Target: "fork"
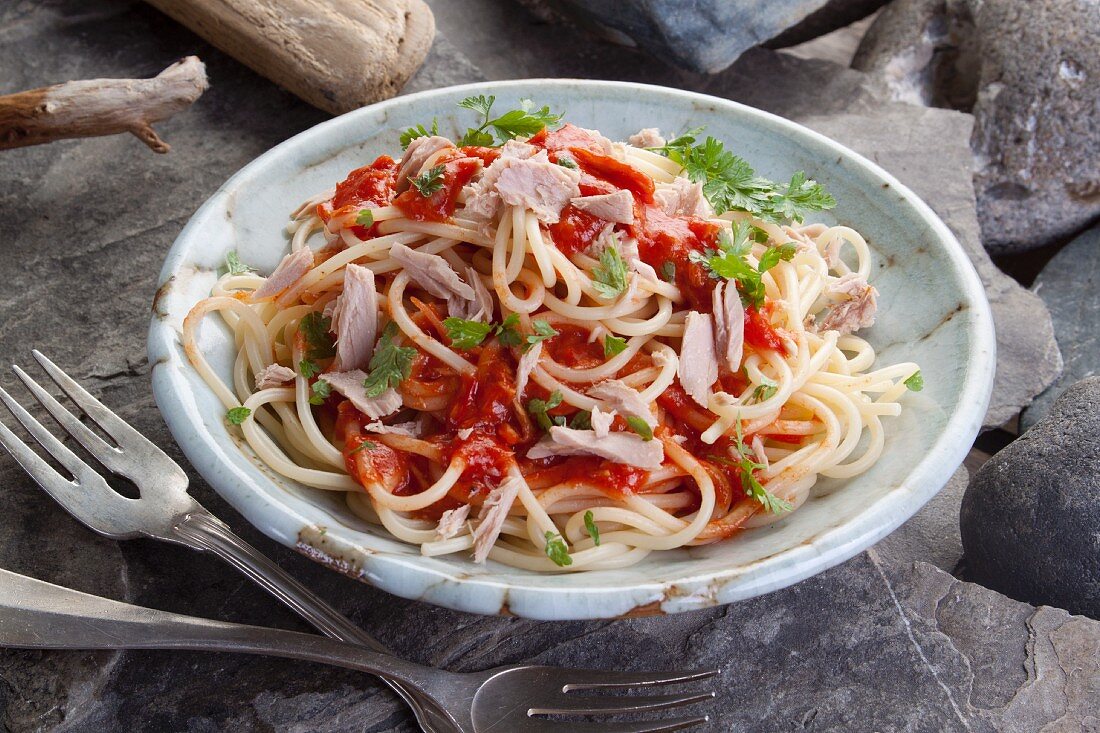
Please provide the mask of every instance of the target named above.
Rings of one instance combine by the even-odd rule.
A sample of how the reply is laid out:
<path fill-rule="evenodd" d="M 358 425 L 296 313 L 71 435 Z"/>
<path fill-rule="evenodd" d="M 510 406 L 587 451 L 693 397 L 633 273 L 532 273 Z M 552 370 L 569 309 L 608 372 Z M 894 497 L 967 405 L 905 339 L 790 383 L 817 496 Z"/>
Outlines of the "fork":
<path fill-rule="evenodd" d="M 141 498 L 132 500 L 117 493 L 97 471 L 68 448 L 1 387 L 0 399 L 40 446 L 72 475 L 72 480 L 63 477 L 0 421 L 0 442 L 32 478 L 69 513 L 97 533 L 116 540 L 143 537 L 171 542 L 201 551 L 211 552 L 238 569 L 329 637 L 366 647 L 377 653 L 390 656 L 384 646 L 239 537 L 187 493 L 188 477 L 178 464 L 99 401 L 36 349 L 32 355 L 54 382 L 116 445 L 110 445 L 16 365 L 12 370 L 57 423 L 107 469 L 134 482 Z M 447 705 L 441 704 L 438 695 L 424 694 L 399 676 L 379 674 L 412 709 L 421 727 L 429 733 L 469 733 L 482 729 L 471 727 L 469 701 L 447 696 Z M 539 666 L 539 676 L 546 690 L 556 687 L 559 707 L 528 708 L 527 714 L 584 714 L 636 712 L 693 703 L 714 694 L 641 698 L 617 697 L 610 706 L 590 713 L 581 712 L 574 699 L 565 697 L 571 670 Z M 632 675 L 622 684 L 644 685 L 706 678 L 718 672 L 677 675 Z M 657 727 L 618 727 L 591 729 L 605 731 L 653 731 L 676 730 L 705 721 L 706 717 L 661 721 Z M 524 730 L 562 730 L 561 726 L 536 728 L 524 722 Z M 434 671 L 460 679 L 463 675 Z M 620 673 L 599 673 L 611 678 Z"/>
<path fill-rule="evenodd" d="M 469 733 L 563 733 L 654 733 L 679 730 L 706 720 L 702 717 L 648 722 L 562 722 L 530 717 L 534 714 L 596 715 L 659 709 L 706 700 L 711 694 L 626 696 L 574 694 L 688 682 L 708 677 L 716 672 L 661 675 L 574 670 L 520 664 L 474 673 L 454 673 L 418 665 L 356 645 L 309 634 L 202 619 L 135 606 L 72 590 L 0 569 L 0 645 L 36 649 L 161 649 L 235 652 L 271 655 L 356 669 L 399 681 L 408 688 L 415 689 L 458 717 L 460 729 Z"/>

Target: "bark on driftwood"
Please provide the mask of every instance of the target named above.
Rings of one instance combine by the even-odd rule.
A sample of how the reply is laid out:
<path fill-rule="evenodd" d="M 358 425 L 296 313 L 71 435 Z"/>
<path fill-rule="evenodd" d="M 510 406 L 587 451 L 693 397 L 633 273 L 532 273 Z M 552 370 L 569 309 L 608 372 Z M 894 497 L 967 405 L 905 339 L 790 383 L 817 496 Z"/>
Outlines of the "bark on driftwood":
<path fill-rule="evenodd" d="M 335 115 L 394 96 L 422 63 L 434 38 L 434 19 L 424 0 L 147 0 L 150 4 L 246 65 L 311 104 Z"/>
<path fill-rule="evenodd" d="M 152 79 L 102 79 L 74 81 L 0 97 L 0 149 L 28 146 L 66 138 L 99 136 L 131 132 L 157 153 L 167 153 L 170 146 L 161 139 L 151 127 L 151 123 L 163 120 L 189 107 L 208 87 L 204 64 L 197 57 L 189 56 L 170 66 Z"/>

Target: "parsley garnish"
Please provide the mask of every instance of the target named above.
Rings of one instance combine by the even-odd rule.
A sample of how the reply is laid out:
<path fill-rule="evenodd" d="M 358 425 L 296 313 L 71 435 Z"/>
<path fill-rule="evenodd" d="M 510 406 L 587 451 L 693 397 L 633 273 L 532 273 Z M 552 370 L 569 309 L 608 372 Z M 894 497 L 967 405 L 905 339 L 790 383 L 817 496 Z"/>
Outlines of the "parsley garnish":
<path fill-rule="evenodd" d="M 591 420 L 591 412 L 587 410 L 581 410 L 574 414 L 568 425 L 571 429 L 583 430 L 588 430 L 592 429 Z"/>
<path fill-rule="evenodd" d="M 546 543 L 545 548 L 545 554 L 557 565 L 561 567 L 567 566 L 572 564 L 572 559 L 568 552 L 567 546 L 560 534 L 554 532 L 546 531 L 545 536 Z"/>
<path fill-rule="evenodd" d="M 584 524 L 590 536 L 593 540 L 595 546 L 599 546 L 601 543 L 599 530 L 594 520 L 594 516 L 592 510 L 587 510 L 584 516 Z"/>
<path fill-rule="evenodd" d="M 701 144 L 695 145 L 695 136 L 703 128 L 696 128 L 673 140 L 662 147 L 653 149 L 681 165 L 690 179 L 703 185 L 703 192 L 718 213 L 733 210 L 746 211 L 759 218 L 779 222 L 787 220 L 803 221 L 803 212 L 830 209 L 836 205 L 835 199 L 813 180 L 807 179 L 803 171 L 796 172 L 787 185 L 778 184 L 759 176 L 745 160 L 726 150 L 722 142 L 710 136 Z"/>
<path fill-rule="evenodd" d="M 751 252 L 754 227 L 742 221 L 733 222 L 731 230 L 719 233 L 719 250 L 708 249 L 703 252 L 694 251 L 689 254 L 689 260 L 704 265 L 714 277 L 737 281 L 741 297 L 745 304 L 758 308 L 764 304 L 765 288 L 760 276 L 781 261 L 791 259 L 797 252 L 795 245 L 786 245 L 770 248 L 763 253 L 756 268 L 747 261 L 747 255 Z"/>
<path fill-rule="evenodd" d="M 531 322 L 535 333 L 527 335 L 521 333 L 518 328 L 519 322 L 519 315 L 512 312 L 495 330 L 500 344 L 507 347 L 523 346 L 522 350 L 526 352 L 535 344 L 559 334 L 546 320 L 538 319 Z"/>
<path fill-rule="evenodd" d="M 673 283 L 675 282 L 676 274 L 676 264 L 670 260 L 666 260 L 661 266 L 660 275 L 666 282 Z"/>
<path fill-rule="evenodd" d="M 627 341 L 623 338 L 608 334 L 604 339 L 603 343 L 605 358 L 610 358 L 624 351 L 627 347 Z"/>
<path fill-rule="evenodd" d="M 757 268 L 759 272 L 763 273 L 769 270 L 781 261 L 788 261 L 792 259 L 797 252 L 797 248 L 794 244 L 788 243 L 779 246 L 768 248 L 761 256 Z"/>
<path fill-rule="evenodd" d="M 241 425 L 251 414 L 251 409 L 241 406 L 239 406 L 228 410 L 226 414 L 226 418 L 228 422 L 234 425 Z"/>
<path fill-rule="evenodd" d="M 361 209 L 356 218 L 356 223 L 361 226 L 366 227 L 371 227 L 374 223 L 373 212 L 369 209 Z"/>
<path fill-rule="evenodd" d="M 536 110 L 531 100 L 525 99 L 521 100 L 521 108 L 507 112 L 499 117 L 493 119 L 491 111 L 496 99 L 493 95 L 487 96 L 465 97 L 457 106 L 474 111 L 482 115 L 482 124 L 476 128 L 469 128 L 459 142 L 459 146 L 494 146 L 494 138 L 486 129 L 491 128 L 498 134 L 499 144 L 517 137 L 530 137 L 549 125 L 558 124 L 562 115 L 551 114 L 548 105 Z"/>
<path fill-rule="evenodd" d="M 353 455 L 363 450 L 374 450 L 377 446 L 375 443 L 369 440 L 364 440 L 355 448 L 350 451 L 348 455 Z"/>
<path fill-rule="evenodd" d="M 443 188 L 443 176 L 446 166 L 441 164 L 434 167 L 417 177 L 408 177 L 411 184 L 425 199 Z"/>
<path fill-rule="evenodd" d="M 400 142 L 402 149 L 406 149 L 413 140 L 422 137 L 434 136 L 438 134 L 438 122 L 434 117 L 430 131 L 421 124 L 414 127 L 407 128 L 400 136 Z"/>
<path fill-rule="evenodd" d="M 227 273 L 231 275 L 240 275 L 254 272 L 254 269 L 242 263 L 236 250 L 231 250 L 225 254 L 225 268 Z"/>
<path fill-rule="evenodd" d="M 325 399 L 331 395 L 332 389 L 330 383 L 323 379 L 318 379 L 311 387 L 311 394 L 309 398 L 309 403 L 313 405 L 320 405 L 324 403 Z"/>
<path fill-rule="evenodd" d="M 331 328 L 331 318 L 323 316 L 320 312 L 315 311 L 306 314 L 300 321 L 298 330 L 303 336 L 306 342 L 306 356 L 309 360 L 332 358 L 335 354 L 334 342 L 329 332 Z"/>
<path fill-rule="evenodd" d="M 741 484 L 746 494 L 760 503 L 768 513 L 777 514 L 793 510 L 793 506 L 788 502 L 777 497 L 766 489 L 754 476 L 754 471 L 764 468 L 763 464 L 757 463 L 752 459 L 750 449 L 744 444 L 741 423 L 739 419 L 736 423 L 736 442 L 734 447 L 740 457 L 737 463 L 723 458 L 720 462 L 728 463 L 739 467 Z"/>
<path fill-rule="evenodd" d="M 559 166 L 572 169 L 577 169 L 577 164 L 570 157 L 559 155 L 556 162 Z"/>
<path fill-rule="evenodd" d="M 485 323 L 453 317 L 447 317 L 443 322 L 452 346 L 459 349 L 469 349 L 477 346 L 482 343 L 494 327 L 492 323 Z"/>
<path fill-rule="evenodd" d="M 385 328 L 370 361 L 368 377 L 363 381 L 367 396 L 372 398 L 380 395 L 392 386 L 395 387 L 411 373 L 412 364 L 417 352 L 415 347 L 399 347 L 394 339 L 398 331 L 397 323 L 390 321 Z"/>
<path fill-rule="evenodd" d="M 546 400 L 535 398 L 528 401 L 527 406 L 528 412 L 534 416 L 538 424 L 543 430 L 548 432 L 553 425 L 565 426 L 565 418 L 561 416 L 550 417 L 548 411 L 557 407 L 562 403 L 563 397 L 560 391 L 556 390 L 550 394 Z"/>
<path fill-rule="evenodd" d="M 313 361 L 306 359 L 302 359 L 299 363 L 299 373 L 306 378 L 311 378 L 321 371 L 320 367 Z"/>
<path fill-rule="evenodd" d="M 922 374 L 920 370 L 919 370 L 904 381 L 904 385 L 911 391 L 918 392 L 922 390 L 924 386 L 924 382 Z"/>
<path fill-rule="evenodd" d="M 778 385 L 771 382 L 766 382 L 757 386 L 753 391 L 750 397 L 750 403 L 756 403 L 765 401 L 775 395 L 778 390 Z"/>
<path fill-rule="evenodd" d="M 641 417 L 633 415 L 625 417 L 625 421 L 630 428 L 646 442 L 653 440 L 653 431 L 649 424 Z"/>
<path fill-rule="evenodd" d="M 626 289 L 627 266 L 614 244 L 610 244 L 600 253 L 600 264 L 593 268 L 592 272 L 593 284 L 594 289 L 605 299 L 614 299 Z"/>

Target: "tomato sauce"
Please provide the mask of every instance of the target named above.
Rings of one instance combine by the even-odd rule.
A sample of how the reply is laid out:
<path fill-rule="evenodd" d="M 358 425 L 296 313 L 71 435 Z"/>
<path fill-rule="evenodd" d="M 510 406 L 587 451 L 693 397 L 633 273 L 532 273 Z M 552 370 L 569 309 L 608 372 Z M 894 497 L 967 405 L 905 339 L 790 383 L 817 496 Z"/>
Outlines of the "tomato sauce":
<path fill-rule="evenodd" d="M 648 470 L 613 462 L 597 457 L 573 456 L 562 458 L 540 459 L 528 465 L 525 477 L 531 486 L 540 487 L 564 483 L 581 483 L 595 486 L 610 498 L 621 498 L 636 492 L 643 486 L 648 477 Z"/>
<path fill-rule="evenodd" d="M 427 196 L 422 195 L 414 185 L 393 199 L 393 204 L 409 218 L 418 221 L 447 221 L 455 211 L 458 196 L 463 187 L 482 169 L 482 161 L 475 157 L 467 157 L 458 149 L 442 155 L 435 165 L 444 165 L 440 187 Z"/>
<path fill-rule="evenodd" d="M 605 181 L 618 189 L 630 191 L 639 202 L 652 204 L 655 187 L 652 178 L 631 166 L 608 156 L 595 153 L 582 147 L 574 147 L 569 150 L 582 171 L 597 179 Z"/>
<path fill-rule="evenodd" d="M 595 367 L 605 362 L 603 341 L 599 340 L 589 343 L 590 331 L 582 327 L 570 324 L 560 324 L 555 327 L 559 334 L 543 342 L 544 347 L 552 359 L 561 364 L 572 368 L 585 369 Z"/>
<path fill-rule="evenodd" d="M 744 334 L 745 342 L 757 349 L 773 349 L 785 354 L 785 347 L 778 332 L 765 315 L 755 308 L 750 307 L 745 309 L 744 324 Z"/>
<path fill-rule="evenodd" d="M 327 223 L 334 215 L 347 213 L 365 208 L 377 208 L 389 205 L 395 194 L 398 163 L 389 156 L 382 155 L 371 164 L 354 170 L 337 186 L 332 201 L 319 204 L 316 210 L 319 217 Z M 377 235 L 376 225 L 368 228 L 353 224 L 351 231 L 362 240 Z"/>
<path fill-rule="evenodd" d="M 570 204 L 562 210 L 560 218 L 557 223 L 549 225 L 548 229 L 552 240 L 557 248 L 568 256 L 582 252 L 592 245 L 606 225 L 606 221 L 579 209 Z"/>

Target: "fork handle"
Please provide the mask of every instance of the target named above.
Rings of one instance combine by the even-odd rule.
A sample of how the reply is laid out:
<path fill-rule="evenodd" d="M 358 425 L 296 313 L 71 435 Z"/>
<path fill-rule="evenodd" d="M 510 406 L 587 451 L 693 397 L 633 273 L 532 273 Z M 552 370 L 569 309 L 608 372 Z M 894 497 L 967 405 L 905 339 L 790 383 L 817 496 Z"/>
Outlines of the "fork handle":
<path fill-rule="evenodd" d="M 174 527 L 176 540 L 193 549 L 211 552 L 247 576 L 328 637 L 359 645 L 384 654 L 393 654 L 390 650 L 301 583 L 266 556 L 239 537 L 224 522 L 204 510 L 190 513 Z M 383 681 L 411 707 L 420 725 L 426 733 L 449 733 L 457 729 L 449 715 L 442 711 L 433 701 L 400 682 L 382 677 Z"/>

